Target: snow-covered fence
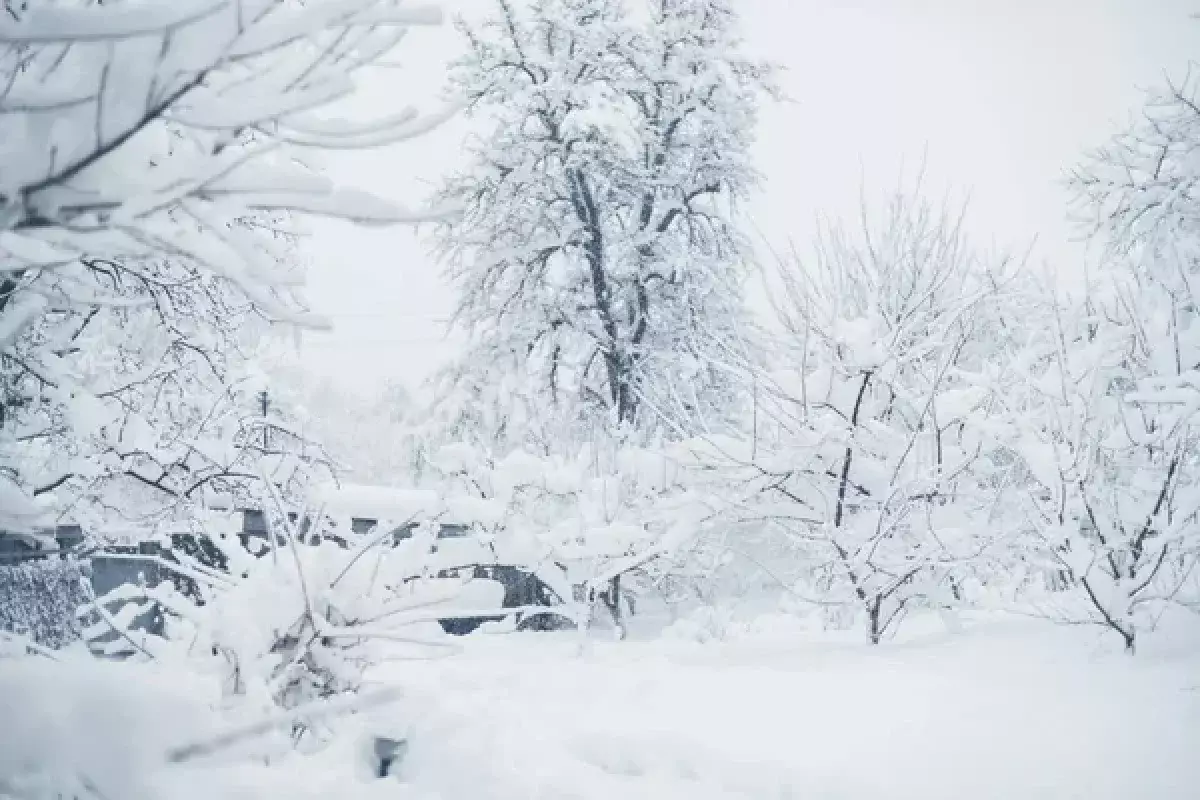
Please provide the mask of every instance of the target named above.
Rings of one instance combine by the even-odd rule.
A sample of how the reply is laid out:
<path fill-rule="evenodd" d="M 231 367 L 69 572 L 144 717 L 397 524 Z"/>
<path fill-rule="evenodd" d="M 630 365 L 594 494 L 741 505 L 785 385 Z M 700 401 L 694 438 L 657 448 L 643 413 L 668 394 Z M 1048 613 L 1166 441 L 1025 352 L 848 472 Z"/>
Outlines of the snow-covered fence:
<path fill-rule="evenodd" d="M 86 579 L 84 565 L 73 559 L 35 559 L 12 565 L 0 565 L 0 630 L 26 636 L 39 645 L 50 648 L 59 648 L 79 640 L 79 630 L 75 622 L 76 610 L 88 600 L 84 584 Z"/>

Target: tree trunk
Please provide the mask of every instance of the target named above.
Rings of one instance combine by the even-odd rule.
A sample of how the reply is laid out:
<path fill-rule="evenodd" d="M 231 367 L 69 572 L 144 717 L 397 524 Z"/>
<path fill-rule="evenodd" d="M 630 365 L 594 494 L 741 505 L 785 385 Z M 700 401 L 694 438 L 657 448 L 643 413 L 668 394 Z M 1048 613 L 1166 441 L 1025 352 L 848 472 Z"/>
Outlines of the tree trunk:
<path fill-rule="evenodd" d="M 620 574 L 612 578 L 609 589 L 602 596 L 602 600 L 610 612 L 619 638 L 625 639 L 625 628 L 621 606 Z"/>
<path fill-rule="evenodd" d="M 591 189 L 581 171 L 576 170 L 571 173 L 573 186 L 573 200 L 576 212 L 588 233 L 585 250 L 596 311 L 607 342 L 603 343 L 601 351 L 618 426 L 633 420 L 636 403 L 632 391 L 629 359 L 622 349 L 613 303 L 612 293 L 608 281 L 605 246 L 599 215 Z"/>
<path fill-rule="evenodd" d="M 878 645 L 882 639 L 881 620 L 882 597 L 877 596 L 867 603 L 868 623 L 868 640 L 871 645 Z"/>

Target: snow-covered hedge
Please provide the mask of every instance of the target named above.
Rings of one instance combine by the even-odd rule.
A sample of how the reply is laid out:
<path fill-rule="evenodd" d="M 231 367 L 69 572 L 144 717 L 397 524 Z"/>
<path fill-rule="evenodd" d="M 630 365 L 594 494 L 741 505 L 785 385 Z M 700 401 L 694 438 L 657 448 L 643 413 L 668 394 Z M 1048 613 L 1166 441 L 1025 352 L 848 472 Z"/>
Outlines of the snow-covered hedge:
<path fill-rule="evenodd" d="M 29 561 L 13 565 L 0 565 L 0 630 L 25 635 L 41 646 L 59 648 L 80 639 L 75 619 L 77 609 L 88 601 L 84 581 L 83 567 L 78 561 L 54 558 Z"/>

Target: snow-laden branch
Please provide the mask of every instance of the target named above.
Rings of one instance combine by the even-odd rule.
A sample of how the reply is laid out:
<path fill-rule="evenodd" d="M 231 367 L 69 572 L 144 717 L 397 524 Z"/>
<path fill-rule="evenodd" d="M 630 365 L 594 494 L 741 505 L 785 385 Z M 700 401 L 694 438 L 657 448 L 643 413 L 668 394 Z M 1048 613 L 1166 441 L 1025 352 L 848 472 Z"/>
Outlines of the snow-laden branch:
<path fill-rule="evenodd" d="M 170 3 L 163 3 L 152 0 L 136 0 L 112 7 L 96 6 L 72 7 L 54 6 L 37 3 L 21 12 L 19 18 L 0 17 L 0 42 L 15 44 L 56 44 L 128 39 L 139 36 L 156 35 L 198 23 L 233 5 L 238 0 L 176 0 Z"/>
<path fill-rule="evenodd" d="M 403 0 L 132 0 L 113 4 L 32 4 L 0 19 L 0 355 L 0 470 L 26 495 L 45 488 L 46 508 L 84 496 L 99 506 L 148 506 L 194 501 L 199 490 L 242 491 L 257 472 L 251 461 L 270 454 L 273 470 L 288 471 L 288 458 L 309 459 L 317 452 L 294 430 L 273 429 L 267 437 L 283 447 L 273 454 L 256 453 L 245 422 L 255 411 L 237 382 L 247 360 L 244 343 L 265 337 L 271 323 L 317 328 L 329 326 L 300 296 L 303 275 L 294 218 L 319 215 L 374 226 L 444 221 L 460 212 L 458 203 L 410 208 L 347 186 L 306 166 L 297 147 L 377 148 L 427 133 L 454 113 L 454 105 L 425 116 L 406 110 L 355 122 L 340 121 L 338 107 L 354 90 L 357 78 L 388 58 L 407 30 L 439 22 L 437 9 Z M 56 432 L 26 438 L 19 431 Z"/>

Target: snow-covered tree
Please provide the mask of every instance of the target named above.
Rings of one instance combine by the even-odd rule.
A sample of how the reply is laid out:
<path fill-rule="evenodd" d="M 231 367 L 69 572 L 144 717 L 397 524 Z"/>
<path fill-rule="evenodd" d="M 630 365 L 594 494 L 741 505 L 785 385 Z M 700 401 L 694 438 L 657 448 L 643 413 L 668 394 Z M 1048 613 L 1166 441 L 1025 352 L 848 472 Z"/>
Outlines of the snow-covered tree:
<path fill-rule="evenodd" d="M 1139 631 L 1150 629 L 1166 604 L 1185 598 L 1196 566 L 1197 431 L 1184 405 L 1168 402 L 1160 392 L 1173 376 L 1180 353 L 1163 296 L 1128 271 L 1102 273 L 1083 299 L 1070 300 L 1046 290 L 1023 304 L 1013 361 L 994 395 L 1006 421 L 1005 445 L 1019 458 L 1022 475 L 1019 495 L 1020 527 L 1026 534 L 1025 561 L 1054 592 L 1034 594 L 1048 615 L 1063 621 L 1104 625 L 1120 635 L 1128 651 L 1134 651 Z"/>
<path fill-rule="evenodd" d="M 735 513 L 757 517 L 791 539 L 809 574 L 796 591 L 828 609 L 850 609 L 865 620 L 868 640 L 877 644 L 914 605 L 954 606 L 971 563 L 987 550 L 994 495 L 986 476 L 990 406 L 986 368 L 991 342 L 984 321 L 1004 276 L 970 248 L 959 217 L 901 192 L 893 198 L 883 219 L 877 222 L 864 212 L 862 230 L 853 233 L 835 225 L 823 232 L 812 263 L 785 263 L 780 273 L 779 348 L 771 369 L 748 371 L 757 389 L 753 439 L 712 448 L 715 462 L 729 468 L 758 496 L 736 498 Z"/>
<path fill-rule="evenodd" d="M 209 486 L 241 473 L 242 451 L 260 439 L 235 396 L 244 364 L 241 348 L 269 323 L 320 324 L 297 293 L 302 277 L 293 248 L 299 215 L 316 214 L 369 223 L 415 222 L 426 216 L 335 185 L 309 165 L 315 149 L 380 146 L 419 134 L 436 122 L 406 110 L 381 120 L 340 120 L 331 106 L 354 90 L 353 78 L 391 51 L 411 26 L 437 21 L 436 12 L 398 0 L 159 0 L 151 2 L 21 4 L 0 15 L 0 428 L 0 527 L 27 526 L 45 517 L 49 499 L 103 498 L 115 482 L 147 485 L 156 504 L 193 500 Z"/>
<path fill-rule="evenodd" d="M 1200 113 L 1194 99 L 1194 86 L 1186 85 L 1153 94 L 1141 120 L 1078 168 L 1072 183 L 1079 194 L 1077 209 L 1106 248 L 1104 263 L 1089 279 L 1084 298 L 1031 302 L 1023 313 L 1024 346 L 1009 389 L 1001 393 L 1013 416 L 1014 444 L 1031 478 L 1027 495 L 1029 524 L 1040 539 L 1042 564 L 1055 572 L 1069 592 L 1049 612 L 1072 622 L 1093 622 L 1113 629 L 1132 653 L 1140 632 L 1151 627 L 1166 604 L 1196 602 L 1195 570 L 1200 552 L 1197 434 L 1200 409 L 1200 347 L 1196 285 L 1200 252 L 1200 203 L 1193 189 L 1200 175 L 1193 155 L 1200 143 Z"/>
<path fill-rule="evenodd" d="M 464 214 L 441 227 L 438 238 L 459 297 L 456 320 L 470 332 L 469 350 L 444 376 L 442 395 L 461 398 L 462 415 L 441 421 L 442 428 L 483 441 L 545 449 L 545 442 L 586 440 L 621 430 L 652 430 L 659 424 L 643 400 L 686 387 L 689 411 L 719 418 L 731 411 L 728 385 L 697 350 L 697 330 L 723 331 L 741 320 L 745 249 L 735 224 L 734 205 L 755 184 L 748 153 L 758 96 L 769 70 L 741 55 L 732 6 L 727 0 L 660 0 L 645 18 L 636 17 L 618 0 L 537 0 L 527 11 L 506 0 L 497 0 L 497 18 L 477 28 L 463 27 L 471 49 L 453 70 L 454 84 L 483 130 L 470 149 L 470 164 L 443 189 L 442 200 L 464 206 Z"/>

